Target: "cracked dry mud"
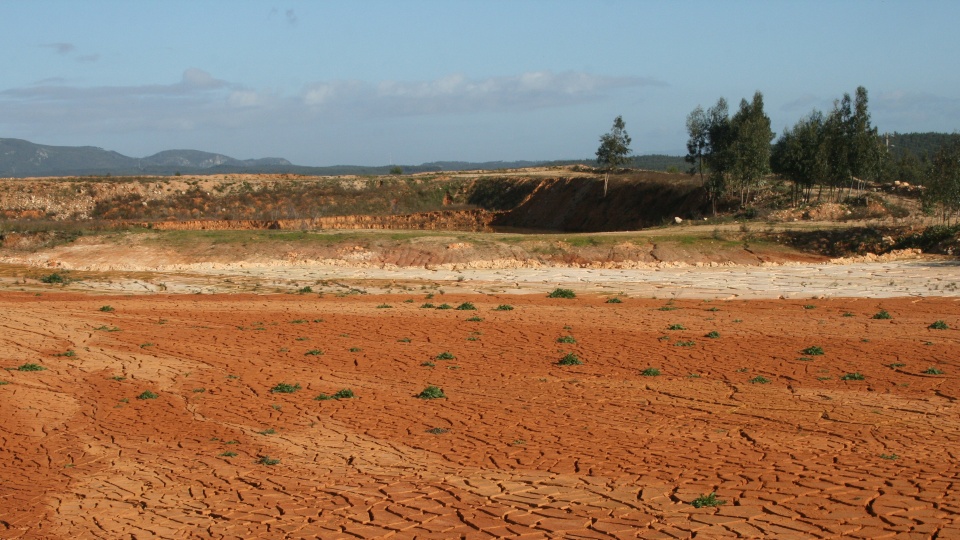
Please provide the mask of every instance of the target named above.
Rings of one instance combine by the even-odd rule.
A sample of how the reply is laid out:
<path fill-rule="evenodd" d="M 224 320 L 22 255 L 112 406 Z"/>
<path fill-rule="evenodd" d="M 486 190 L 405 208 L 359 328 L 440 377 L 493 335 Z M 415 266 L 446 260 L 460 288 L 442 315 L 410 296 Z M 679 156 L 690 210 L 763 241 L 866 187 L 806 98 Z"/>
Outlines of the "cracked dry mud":
<path fill-rule="evenodd" d="M 46 371 L 0 370 L 0 538 L 758 538 L 960 538 L 958 487 L 960 315 L 956 301 L 948 298 L 719 301 L 627 299 L 616 305 L 594 296 L 567 300 L 532 296 L 350 296 L 284 295 L 122 296 L 8 293 L 0 294 L 0 366 L 11 369 L 29 362 L 45 365 Z M 424 309 L 423 302 L 473 302 L 479 311 Z M 447 399 L 423 400 L 413 397 L 430 383 L 442 387 Z M 697 509 L 689 503 L 711 491 L 727 504 Z M 344 388 L 355 391 L 354 399 L 314 400 Z M 585 360 L 579 367 L 556 365 L 568 351 Z M 301 385 L 294 393 L 270 392 L 280 382 Z M 823 356 L 800 353 L 812 344 L 823 347 Z M 661 370 L 657 377 L 640 374 L 648 366 Z M 156 393 L 157 399 L 137 399 L 146 389 Z M 847 373 L 860 373 L 865 380 L 842 380 Z M 927 328 L 942 319 L 950 330 Z M 871 319 L 882 308 L 892 319 Z M 508 302 L 514 311 L 493 311 Z M 569 334 L 577 343 L 557 342 Z M 450 351 L 453 361 L 435 358 Z M 944 374 L 924 374 L 932 366 Z"/>

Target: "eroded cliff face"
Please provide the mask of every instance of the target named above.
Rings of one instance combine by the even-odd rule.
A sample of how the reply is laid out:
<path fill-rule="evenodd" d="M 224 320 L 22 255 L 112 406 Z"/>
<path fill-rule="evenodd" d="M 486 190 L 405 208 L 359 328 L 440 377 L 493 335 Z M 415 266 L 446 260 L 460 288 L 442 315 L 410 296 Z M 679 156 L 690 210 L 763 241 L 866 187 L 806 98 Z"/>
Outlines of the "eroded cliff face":
<path fill-rule="evenodd" d="M 462 210 L 460 211 L 440 211 L 398 215 L 358 215 L 332 216 L 304 219 L 252 220 L 199 220 L 144 222 L 135 224 L 155 230 L 305 230 L 352 229 L 395 230 L 442 230 L 480 232 L 488 231 L 496 214 L 482 210 Z"/>

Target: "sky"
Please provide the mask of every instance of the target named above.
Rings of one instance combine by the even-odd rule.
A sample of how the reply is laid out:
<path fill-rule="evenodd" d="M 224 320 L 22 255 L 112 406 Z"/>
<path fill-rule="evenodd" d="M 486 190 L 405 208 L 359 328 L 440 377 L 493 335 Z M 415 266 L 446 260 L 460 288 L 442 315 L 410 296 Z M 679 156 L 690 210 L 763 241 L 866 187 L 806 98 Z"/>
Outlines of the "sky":
<path fill-rule="evenodd" d="M 634 154 L 685 154 L 686 116 L 698 105 L 707 108 L 724 96 L 734 111 L 741 100 L 760 90 L 774 131 L 780 133 L 815 108 L 829 112 L 834 101 L 864 85 L 874 125 L 882 132 L 960 131 L 960 31 L 960 2 L 953 0 L 654 1 L 634 0 L 354 0 L 350 1 L 142 0 L 7 0 L 0 5 L 0 137 L 64 146 L 97 146 L 136 158 L 171 149 L 196 149 L 240 158 L 282 157 L 302 166 L 413 164 L 435 161 L 555 160 L 591 158 L 617 115 L 623 116 Z"/>

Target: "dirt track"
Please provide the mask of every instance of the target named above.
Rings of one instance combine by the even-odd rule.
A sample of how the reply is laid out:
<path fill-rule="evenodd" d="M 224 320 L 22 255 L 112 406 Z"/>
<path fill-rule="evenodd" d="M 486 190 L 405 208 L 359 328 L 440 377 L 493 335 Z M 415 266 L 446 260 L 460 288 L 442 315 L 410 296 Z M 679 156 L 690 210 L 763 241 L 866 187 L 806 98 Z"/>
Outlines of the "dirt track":
<path fill-rule="evenodd" d="M 618 305 L 599 298 L 547 299 L 539 294 L 494 296 L 406 293 L 385 296 L 249 295 L 102 296 L 79 294 L 0 293 L 3 329 L 0 362 L 5 369 L 36 362 L 47 371 L 0 371 L 0 490 L 0 538 L 303 538 L 679 538 L 756 537 L 949 538 L 960 536 L 960 506 L 957 502 L 958 376 L 960 372 L 960 313 L 953 298 L 732 301 L 626 299 Z M 423 400 L 413 397 L 430 383 L 442 387 L 448 399 Z M 710 491 L 727 504 L 697 509 L 689 503 Z M 479 311 L 425 309 L 423 303 L 458 305 L 467 300 Z M 555 363 L 569 351 L 586 361 L 583 365 L 562 367 Z M 357 393 L 354 399 L 314 400 L 345 388 Z M 277 383 L 300 384 L 296 393 L 271 393 Z M 946 321 L 950 330 L 927 329 L 936 319 Z M 824 348 L 822 356 L 801 353 L 813 344 Z M 842 380 L 847 373 L 860 373 L 865 380 Z M 257 463 L 265 455 L 280 461 L 273 465 Z M 512 311 L 493 311 L 498 304 L 512 304 Z M 872 319 L 883 308 L 893 319 Z M 148 389 L 157 399 L 136 399 Z M 660 376 L 641 375 L 653 366 Z M 569 334 L 577 343 L 556 342 Z M 456 359 L 436 359 L 444 351 Z"/>

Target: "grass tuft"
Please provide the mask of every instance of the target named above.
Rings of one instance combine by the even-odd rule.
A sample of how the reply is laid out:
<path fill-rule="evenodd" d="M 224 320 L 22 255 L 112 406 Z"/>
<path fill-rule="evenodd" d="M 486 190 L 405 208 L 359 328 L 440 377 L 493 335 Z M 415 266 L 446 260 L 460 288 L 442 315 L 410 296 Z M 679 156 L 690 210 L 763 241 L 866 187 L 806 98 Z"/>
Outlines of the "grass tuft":
<path fill-rule="evenodd" d="M 848 373 L 840 377 L 840 380 L 848 381 L 849 380 L 855 380 L 859 381 L 865 379 L 864 375 L 857 372 L 852 373 Z"/>
<path fill-rule="evenodd" d="M 883 320 L 893 319 L 889 312 L 883 309 L 880 310 L 880 311 L 872 316 L 872 319 Z"/>
<path fill-rule="evenodd" d="M 446 398 L 446 396 L 441 388 L 431 385 L 421 391 L 416 397 L 420 399 L 437 399 Z"/>
<path fill-rule="evenodd" d="M 802 350 L 801 353 L 810 356 L 824 355 L 824 350 L 819 346 L 811 346 Z"/>
<path fill-rule="evenodd" d="M 641 371 L 641 376 L 654 377 L 661 375 L 661 371 L 657 368 L 649 367 Z"/>
<path fill-rule="evenodd" d="M 34 363 L 25 363 L 16 368 L 17 371 L 29 372 L 42 371 L 48 369 L 41 365 Z"/>
<path fill-rule="evenodd" d="M 493 311 L 509 311 L 514 309 L 513 306 L 506 304 L 502 304 L 493 309 L 495 310 Z"/>
<path fill-rule="evenodd" d="M 294 393 L 301 389 L 301 386 L 298 384 L 290 384 L 281 382 L 274 386 L 270 391 L 272 393 L 285 393 L 289 394 Z"/>
<path fill-rule="evenodd" d="M 137 399 L 142 400 L 155 399 L 159 397 L 158 394 L 155 393 L 149 390 L 146 390 L 139 395 L 138 394 Z"/>
<path fill-rule="evenodd" d="M 930 329 L 945 330 L 949 329 L 949 326 L 942 320 L 938 320 L 927 327 Z"/>
<path fill-rule="evenodd" d="M 477 308 L 470 302 L 463 302 L 454 309 L 464 311 L 468 310 L 475 311 Z"/>
<path fill-rule="evenodd" d="M 577 365 L 582 365 L 583 361 L 576 355 L 572 353 L 568 353 L 562 358 L 558 361 L 558 365 L 564 366 Z"/>
<path fill-rule="evenodd" d="M 711 507 L 717 507 L 727 503 L 726 501 L 718 499 L 713 492 L 708 495 L 702 495 L 691 502 L 691 505 L 696 508 Z"/>
<path fill-rule="evenodd" d="M 576 297 L 576 295 L 574 291 L 570 289 L 556 288 L 547 295 L 548 298 L 559 298 L 572 299 Z"/>

